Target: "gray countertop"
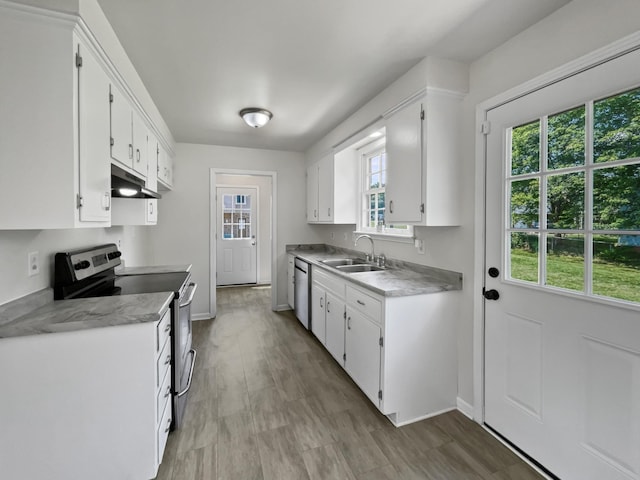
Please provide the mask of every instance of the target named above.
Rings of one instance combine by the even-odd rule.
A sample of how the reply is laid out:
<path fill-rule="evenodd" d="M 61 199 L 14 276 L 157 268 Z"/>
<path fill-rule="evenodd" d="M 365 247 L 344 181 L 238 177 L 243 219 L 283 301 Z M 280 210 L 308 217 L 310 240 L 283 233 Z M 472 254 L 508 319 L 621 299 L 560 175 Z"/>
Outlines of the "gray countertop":
<path fill-rule="evenodd" d="M 387 266 L 385 270 L 373 272 L 344 273 L 335 268 L 325 265 L 320 261 L 335 258 L 356 257 L 363 257 L 363 253 L 324 245 L 291 245 L 287 247 L 287 254 L 292 254 L 312 264 L 381 295 L 391 297 L 417 295 L 462 289 L 462 273 L 391 259 L 387 259 Z"/>
<path fill-rule="evenodd" d="M 53 301 L 22 316 L 0 325 L 0 338 L 6 338 L 51 333 L 69 332 L 73 331 L 157 321 L 161 318 L 160 314 L 168 308 L 174 296 L 173 292 L 154 293 Z"/>
<path fill-rule="evenodd" d="M 133 275 L 150 274 L 163 273 L 186 272 L 190 272 L 192 265 L 169 265 L 149 266 L 127 267 L 117 268 L 114 272 L 118 275 Z"/>

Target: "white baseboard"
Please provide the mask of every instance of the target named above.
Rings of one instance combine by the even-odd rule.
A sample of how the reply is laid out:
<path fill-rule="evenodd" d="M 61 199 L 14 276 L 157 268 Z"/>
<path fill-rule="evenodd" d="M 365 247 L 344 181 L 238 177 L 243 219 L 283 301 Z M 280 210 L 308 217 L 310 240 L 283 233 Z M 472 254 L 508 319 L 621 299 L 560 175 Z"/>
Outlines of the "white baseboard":
<path fill-rule="evenodd" d="M 392 419 L 392 415 L 387 415 L 387 417 L 395 427 L 400 427 L 427 419 L 456 409 L 455 407 L 451 407 L 453 408 L 448 408 L 435 412 L 422 416 L 414 418 L 401 422 L 396 422 Z"/>
<path fill-rule="evenodd" d="M 281 304 L 276 306 L 276 311 L 281 311 L 292 310 L 290 306 L 287 304 Z"/>
<path fill-rule="evenodd" d="M 195 321 L 204 320 L 208 320 L 212 318 L 209 312 L 205 312 L 207 313 L 192 314 L 192 320 Z"/>
<path fill-rule="evenodd" d="M 469 418 L 473 420 L 474 407 L 470 404 L 459 397 L 458 396 L 456 400 L 457 404 L 457 409 L 462 413 Z"/>

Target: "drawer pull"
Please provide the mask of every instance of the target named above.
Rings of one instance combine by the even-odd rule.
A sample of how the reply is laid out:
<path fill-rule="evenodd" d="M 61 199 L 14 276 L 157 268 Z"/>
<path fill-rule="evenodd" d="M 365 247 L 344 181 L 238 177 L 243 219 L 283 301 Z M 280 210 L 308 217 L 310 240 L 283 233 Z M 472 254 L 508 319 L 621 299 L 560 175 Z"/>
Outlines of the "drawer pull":
<path fill-rule="evenodd" d="M 168 322 L 167 326 L 166 326 L 164 331 L 167 332 L 169 332 L 171 328 L 171 324 L 169 323 Z"/>
<path fill-rule="evenodd" d="M 171 386 L 169 386 L 171 385 L 167 386 L 167 390 L 164 396 L 164 398 L 165 398 L 169 397 L 171 390 Z"/>
<path fill-rule="evenodd" d="M 347 319 L 347 327 L 350 331 L 351 327 L 350 322 L 351 321 L 351 317 L 349 316 Z"/>
<path fill-rule="evenodd" d="M 167 426 L 165 430 L 165 433 L 168 433 L 170 431 L 170 427 L 172 419 L 170 417 L 167 422 Z"/>
<path fill-rule="evenodd" d="M 165 365 L 169 365 L 171 361 L 171 357 L 172 356 L 168 355 L 164 363 Z"/>
<path fill-rule="evenodd" d="M 365 303 L 358 299 L 357 302 L 359 304 L 363 306 L 365 306 Z"/>

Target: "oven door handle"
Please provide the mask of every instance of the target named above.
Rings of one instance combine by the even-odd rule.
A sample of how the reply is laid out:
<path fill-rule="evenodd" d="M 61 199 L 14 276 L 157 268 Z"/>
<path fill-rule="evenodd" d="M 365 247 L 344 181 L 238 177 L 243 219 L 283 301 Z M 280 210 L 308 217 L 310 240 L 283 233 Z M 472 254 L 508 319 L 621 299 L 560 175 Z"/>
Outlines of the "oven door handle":
<path fill-rule="evenodd" d="M 197 289 L 197 284 L 193 282 L 191 282 L 190 284 L 189 282 L 189 287 L 192 287 L 191 290 L 189 297 L 187 301 L 183 303 L 180 303 L 179 307 L 182 308 L 188 307 L 192 302 L 196 291 Z"/>
<path fill-rule="evenodd" d="M 184 396 L 189 390 L 191 386 L 193 373 L 194 369 L 196 356 L 197 354 L 196 350 L 192 349 L 191 348 L 190 352 L 192 355 L 192 360 L 190 368 L 188 380 L 187 385 L 184 390 L 180 391 L 182 392 L 177 393 L 177 398 Z"/>

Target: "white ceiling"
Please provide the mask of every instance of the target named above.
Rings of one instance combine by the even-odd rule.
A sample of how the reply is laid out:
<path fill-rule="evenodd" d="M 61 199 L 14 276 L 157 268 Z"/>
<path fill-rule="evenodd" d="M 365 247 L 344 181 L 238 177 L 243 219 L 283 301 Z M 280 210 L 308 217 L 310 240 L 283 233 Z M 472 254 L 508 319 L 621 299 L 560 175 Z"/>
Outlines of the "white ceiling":
<path fill-rule="evenodd" d="M 177 141 L 182 142 L 304 151 L 388 85 L 429 54 L 471 62 L 562 6 L 570 0 L 185 0 L 98 0 L 115 31 Z M 273 120 L 263 129 L 251 129 L 237 116 L 240 109 L 252 106 L 267 108 L 275 114 Z"/>

